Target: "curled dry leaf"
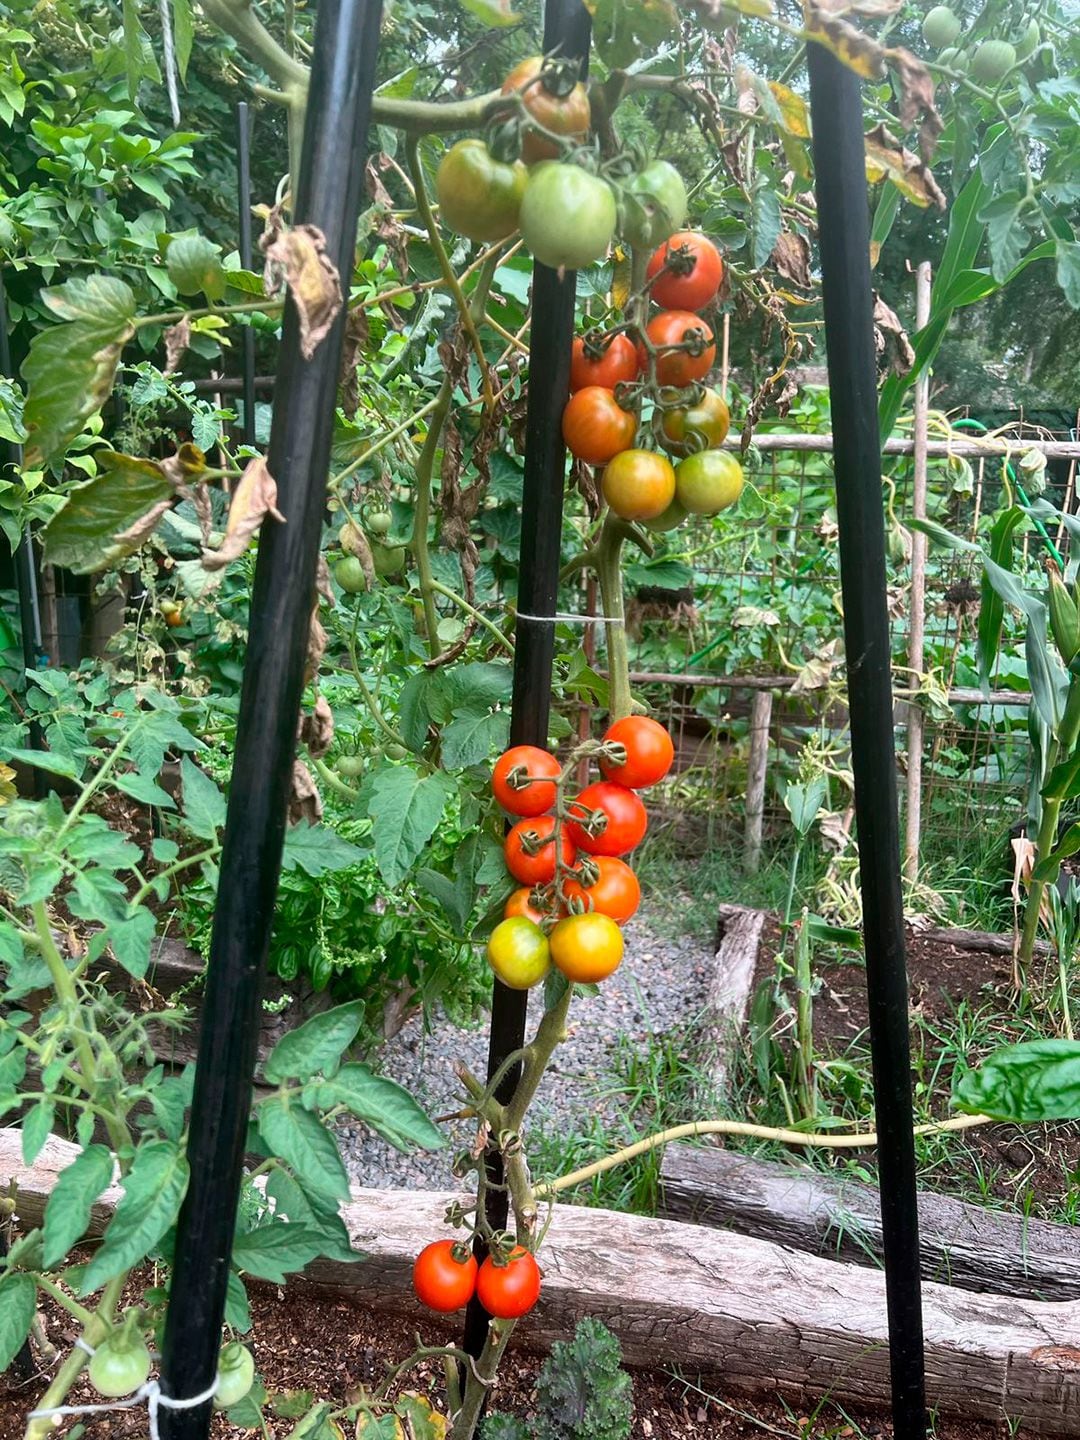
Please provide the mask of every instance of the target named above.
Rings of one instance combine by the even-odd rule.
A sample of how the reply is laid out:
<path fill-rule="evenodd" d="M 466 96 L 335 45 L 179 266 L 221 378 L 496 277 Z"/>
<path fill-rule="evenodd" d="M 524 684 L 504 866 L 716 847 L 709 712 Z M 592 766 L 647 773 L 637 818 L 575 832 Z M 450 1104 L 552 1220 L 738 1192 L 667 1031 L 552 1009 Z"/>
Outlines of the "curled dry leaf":
<path fill-rule="evenodd" d="M 933 158 L 938 140 L 944 125 L 935 105 L 935 86 L 933 78 L 923 62 L 903 47 L 896 47 L 887 51 L 888 62 L 898 76 L 900 94 L 899 125 L 904 132 L 911 129 L 921 114 L 923 118 L 919 134 L 920 153 L 928 164 Z M 945 202 L 934 200 L 943 209 Z"/>
<path fill-rule="evenodd" d="M 301 760 L 295 759 L 293 763 L 292 784 L 288 808 L 288 824 L 297 824 L 304 820 L 313 825 L 321 819 L 323 808 L 321 797 L 310 772 Z"/>
<path fill-rule="evenodd" d="M 153 533 L 158 523 L 176 504 L 177 496 L 171 496 L 158 502 L 135 521 L 127 530 L 116 533 L 113 537 L 113 544 L 122 547 L 125 553 L 136 549 Z"/>
<path fill-rule="evenodd" d="M 356 414 L 359 402 L 358 365 L 359 357 L 367 345 L 369 333 L 369 324 L 366 311 L 361 308 L 354 308 L 348 312 L 346 323 L 340 375 L 341 403 L 344 412 L 351 420 Z"/>
<path fill-rule="evenodd" d="M 189 319 L 185 316 L 178 322 L 164 331 L 164 337 L 166 348 L 166 364 L 163 373 L 167 375 L 174 373 L 178 368 L 181 361 L 189 346 L 191 330 Z"/>
<path fill-rule="evenodd" d="M 298 739 L 306 747 L 313 758 L 320 759 L 329 749 L 334 739 L 334 723 L 332 711 L 324 696 L 318 695 L 312 712 L 301 716 L 298 727 Z"/>
<path fill-rule="evenodd" d="M 304 224 L 280 232 L 263 249 L 275 288 L 279 288 L 282 278 L 288 287 L 299 316 L 301 353 L 308 361 L 330 330 L 342 306 L 342 293 L 338 269 L 326 252 L 326 237 L 316 226 Z M 261 245 L 268 237 L 264 234 Z"/>
<path fill-rule="evenodd" d="M 797 287 L 803 289 L 809 289 L 811 284 L 810 269 L 811 255 L 809 243 L 803 235 L 785 229 L 778 237 L 771 259 L 779 275 Z"/>
<path fill-rule="evenodd" d="M 887 176 L 906 198 L 924 208 L 932 204 L 944 211 L 947 202 L 930 169 L 922 160 L 892 136 L 882 123 L 867 133 L 865 138 L 867 177 L 873 183 Z"/>
<path fill-rule="evenodd" d="M 221 547 L 215 551 L 203 550 L 202 561 L 204 569 L 211 571 L 222 569 L 242 554 L 267 515 L 284 524 L 285 518 L 277 508 L 277 486 L 262 457 L 255 457 L 249 462 L 234 491 L 225 534 Z"/>
<path fill-rule="evenodd" d="M 305 658 L 305 683 L 311 683 L 317 675 L 327 646 L 327 633 L 319 618 L 317 603 L 312 612 L 309 628 L 307 652 Z"/>
<path fill-rule="evenodd" d="M 803 693 L 826 686 L 832 677 L 832 673 L 839 662 L 837 652 L 839 642 L 835 640 L 828 643 L 819 654 L 812 657 L 800 670 L 791 687 L 790 694 Z"/>
<path fill-rule="evenodd" d="M 895 312 L 879 296 L 875 296 L 873 315 L 875 346 L 879 359 L 889 372 L 901 375 L 908 373 L 915 362 L 915 354 L 902 324 Z"/>

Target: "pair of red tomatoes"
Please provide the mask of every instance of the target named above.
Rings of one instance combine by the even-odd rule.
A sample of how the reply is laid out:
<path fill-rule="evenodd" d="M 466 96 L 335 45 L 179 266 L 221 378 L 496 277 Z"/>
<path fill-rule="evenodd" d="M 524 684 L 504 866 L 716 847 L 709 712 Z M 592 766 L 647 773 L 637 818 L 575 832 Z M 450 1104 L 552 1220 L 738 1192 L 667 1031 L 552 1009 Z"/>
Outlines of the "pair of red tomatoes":
<path fill-rule="evenodd" d="M 450 1313 L 461 1309 L 476 1295 L 489 1315 L 497 1319 L 518 1319 L 532 1309 L 538 1299 L 541 1287 L 541 1274 L 534 1255 L 522 1246 L 515 1246 L 506 1262 L 500 1264 L 490 1255 L 480 1265 L 469 1248 L 460 1241 L 446 1239 L 430 1243 L 417 1256 L 413 1269 L 414 1290 L 421 1302 L 437 1312 Z"/>

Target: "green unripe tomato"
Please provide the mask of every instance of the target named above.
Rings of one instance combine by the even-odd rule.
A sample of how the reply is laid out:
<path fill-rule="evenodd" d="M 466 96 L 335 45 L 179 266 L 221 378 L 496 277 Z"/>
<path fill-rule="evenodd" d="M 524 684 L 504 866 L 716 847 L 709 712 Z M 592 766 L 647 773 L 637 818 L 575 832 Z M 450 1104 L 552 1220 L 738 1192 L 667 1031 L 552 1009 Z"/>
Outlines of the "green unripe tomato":
<path fill-rule="evenodd" d="M 659 515 L 643 522 L 648 529 L 657 532 L 666 532 L 677 528 L 687 517 L 688 512 L 678 499 L 674 498 L 665 510 Z"/>
<path fill-rule="evenodd" d="M 922 35 L 927 44 L 937 49 L 941 49 L 954 45 L 961 32 L 962 23 L 958 16 L 946 5 L 936 5 L 925 15 L 922 25 Z"/>
<path fill-rule="evenodd" d="M 947 68 L 960 73 L 966 73 L 970 62 L 967 52 L 957 47 L 951 47 L 940 52 L 939 63 Z"/>
<path fill-rule="evenodd" d="M 684 226 L 688 210 L 688 200 L 684 182 L 678 171 L 668 161 L 656 160 L 630 179 L 622 186 L 622 204 L 620 210 L 620 232 L 631 245 L 643 248 L 655 248 Z"/>
<path fill-rule="evenodd" d="M 224 1346 L 219 1353 L 217 1387 L 214 1399 L 214 1408 L 223 1410 L 235 1405 L 248 1394 L 253 1384 L 255 1371 L 254 1358 L 248 1347 L 235 1341 Z"/>
<path fill-rule="evenodd" d="M 1041 31 L 1038 21 L 1032 18 L 1015 44 L 1017 61 L 1022 62 L 1028 59 L 1037 49 L 1041 43 Z"/>
<path fill-rule="evenodd" d="M 405 759 L 409 753 L 407 748 L 395 742 L 391 742 L 385 746 L 384 751 L 385 757 L 396 762 Z"/>
<path fill-rule="evenodd" d="M 367 588 L 367 578 L 360 560 L 354 556 L 350 555 L 341 559 L 335 564 L 333 573 L 335 580 L 342 590 L 349 594 L 357 594 L 365 592 Z"/>
<path fill-rule="evenodd" d="M 503 163 L 496 160 L 481 139 L 472 138 L 459 141 L 444 155 L 437 173 L 436 185 L 441 217 L 451 229 L 469 239 L 480 242 L 493 242 L 507 237 L 518 228 L 519 212 L 528 179 L 527 167 L 520 161 Z"/>
<path fill-rule="evenodd" d="M 141 1336 L 127 1337 L 118 1332 L 102 1343 L 96 1350 L 89 1363 L 88 1372 L 90 1380 L 96 1390 L 104 1397 L 117 1398 L 129 1395 L 145 1383 L 150 1373 L 151 1357 Z"/>
<path fill-rule="evenodd" d="M 406 554 L 404 547 L 400 546 L 387 546 L 373 540 L 371 546 L 372 558 L 376 574 L 380 576 L 387 576 L 400 572 L 404 565 Z"/>
<path fill-rule="evenodd" d="M 554 269 L 580 269 L 600 260 L 607 253 L 615 231 L 617 211 L 614 195 L 607 183 L 575 165 L 546 161 L 537 165 L 531 173 L 521 205 L 520 226 L 526 244 L 536 260 Z"/>
<path fill-rule="evenodd" d="M 334 764 L 338 774 L 344 778 L 356 778 L 363 774 L 365 764 L 363 756 L 352 754 L 341 755 Z"/>
<path fill-rule="evenodd" d="M 985 40 L 977 47 L 971 61 L 971 75 L 982 85 L 997 85 L 1017 63 L 1017 51 L 1011 43 L 1001 40 Z"/>
<path fill-rule="evenodd" d="M 392 516 L 389 510 L 371 510 L 365 517 L 365 526 L 369 534 L 379 537 L 387 535 L 392 527 Z"/>
<path fill-rule="evenodd" d="M 681 461 L 676 468 L 676 499 L 688 512 L 704 515 L 714 515 L 736 503 L 743 489 L 744 479 L 742 468 L 737 459 L 728 452 L 717 450 L 704 450 L 696 453 Z"/>

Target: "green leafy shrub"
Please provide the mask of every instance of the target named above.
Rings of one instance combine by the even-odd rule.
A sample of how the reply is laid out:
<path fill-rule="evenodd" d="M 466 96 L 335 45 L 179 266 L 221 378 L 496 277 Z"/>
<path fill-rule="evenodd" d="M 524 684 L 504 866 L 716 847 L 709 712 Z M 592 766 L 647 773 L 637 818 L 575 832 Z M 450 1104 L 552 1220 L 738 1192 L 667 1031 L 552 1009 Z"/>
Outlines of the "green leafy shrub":
<path fill-rule="evenodd" d="M 565 1440 L 627 1440 L 631 1432 L 632 1410 L 632 1380 L 620 1367 L 621 1347 L 612 1332 L 600 1321 L 589 1316 L 578 1323 L 572 1341 L 556 1343 L 540 1374 L 537 1389 L 539 1414 L 528 1426 L 518 1418 L 497 1412 L 489 1416 L 483 1430 L 484 1440 Z"/>

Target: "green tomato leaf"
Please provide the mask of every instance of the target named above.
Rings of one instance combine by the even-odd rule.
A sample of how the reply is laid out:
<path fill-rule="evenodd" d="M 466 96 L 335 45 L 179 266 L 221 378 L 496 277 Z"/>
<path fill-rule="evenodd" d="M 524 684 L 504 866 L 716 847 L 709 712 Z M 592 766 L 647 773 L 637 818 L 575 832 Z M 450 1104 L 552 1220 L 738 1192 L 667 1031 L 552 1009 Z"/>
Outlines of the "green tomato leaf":
<path fill-rule="evenodd" d="M 19 1352 L 29 1333 L 36 1311 L 36 1285 L 32 1276 L 24 1273 L 9 1273 L 0 1278 L 0 1373 L 6 1370 Z"/>
<path fill-rule="evenodd" d="M 373 779 L 369 811 L 373 824 L 373 841 L 375 858 L 384 881 L 391 887 L 400 884 L 438 826 L 447 802 L 455 787 L 453 779 L 443 771 L 423 777 L 406 765 L 394 765 L 379 771 Z"/>
<path fill-rule="evenodd" d="M 284 1283 L 287 1275 L 303 1269 L 306 1264 L 321 1253 L 321 1238 L 318 1231 L 301 1224 L 273 1220 L 235 1237 L 231 1259 L 236 1268 L 256 1278 L 276 1283 Z"/>
<path fill-rule="evenodd" d="M 22 1150 L 24 1162 L 28 1167 L 33 1165 L 50 1134 L 55 1116 L 55 1108 L 51 1101 L 43 1099 L 33 1106 L 23 1117 L 21 1131 Z"/>
<path fill-rule="evenodd" d="M 227 1283 L 225 1314 L 226 1323 L 241 1333 L 248 1333 L 252 1328 L 252 1319 L 246 1289 L 240 1276 L 233 1271 L 229 1275 Z"/>
<path fill-rule="evenodd" d="M 113 1178 L 114 1164 L 112 1154 L 105 1145 L 91 1143 L 61 1173 L 47 1202 L 44 1218 L 43 1262 L 46 1269 L 56 1268 L 74 1244 L 82 1238 L 90 1222 L 93 1203 L 108 1186 Z"/>
<path fill-rule="evenodd" d="M 290 827 L 286 833 L 282 863 L 284 870 L 301 870 L 315 879 L 327 872 L 346 869 L 365 860 L 369 853 L 346 840 L 328 827 L 302 823 Z"/>
<path fill-rule="evenodd" d="M 285 1095 L 274 1095 L 257 1106 L 258 1127 L 261 1136 L 273 1154 L 286 1161 L 294 1171 L 304 1176 L 306 1187 L 336 1199 L 348 1199 L 349 1191 L 348 1179 L 334 1138 L 318 1118 Z"/>
<path fill-rule="evenodd" d="M 81 433 L 87 420 L 98 412 L 111 391 L 123 344 L 134 334 L 135 297 L 129 287 L 120 280 L 101 275 L 91 275 L 42 292 L 41 299 L 54 314 L 69 323 L 40 330 L 32 341 L 21 371 L 28 388 L 23 420 L 27 431 L 25 465 L 32 470 L 57 457 L 71 440 Z"/>
<path fill-rule="evenodd" d="M 327 1109 L 343 1104 L 358 1118 L 400 1150 L 416 1147 L 432 1150 L 445 1146 L 445 1138 L 406 1089 L 388 1078 L 376 1075 L 363 1064 L 346 1064 L 333 1079 L 308 1086 L 306 1093 L 318 1108 Z"/>
<path fill-rule="evenodd" d="M 204 771 L 185 756 L 181 762 L 181 775 L 183 790 L 183 818 L 186 828 L 199 838 L 214 841 L 225 821 L 226 805 L 224 797 L 218 786 Z"/>
<path fill-rule="evenodd" d="M 460 769 L 486 762 L 494 755 L 505 749 L 508 742 L 510 718 L 507 712 L 497 711 L 481 715 L 470 712 L 455 718 L 443 730 L 441 736 L 441 755 L 443 764 L 450 769 Z"/>
<path fill-rule="evenodd" d="M 184 235 L 173 238 L 168 245 L 165 257 L 169 276 L 179 293 L 185 295 L 205 294 L 212 301 L 222 300 L 226 287 L 225 273 L 220 257 L 221 247 L 200 235 Z"/>
<path fill-rule="evenodd" d="M 188 1162 L 177 1144 L 164 1140 L 147 1142 L 137 1150 L 132 1167 L 124 1181 L 124 1194 L 106 1231 L 102 1246 L 94 1254 L 81 1276 L 80 1295 L 88 1295 L 112 1278 L 145 1258 L 160 1241 L 175 1221 L 187 1187 L 189 1172 Z"/>
<path fill-rule="evenodd" d="M 193 44 L 194 28 L 190 0 L 172 0 L 172 8 L 174 41 L 177 64 L 181 80 L 186 82 L 186 75 Z"/>
<path fill-rule="evenodd" d="M 98 451 L 96 457 L 101 473 L 75 487 L 44 530 L 45 561 L 79 573 L 95 573 L 138 549 L 166 509 L 175 491 L 157 463 L 108 451 Z"/>
<path fill-rule="evenodd" d="M 991 1053 L 977 1070 L 964 1073 L 955 1086 L 954 1102 L 959 1109 L 1017 1123 L 1027 1123 L 1080 1118 L 1080 1042 L 1062 1039 L 1045 1039 L 1002 1048 Z"/>
<path fill-rule="evenodd" d="M 353 1001 L 315 1015 L 279 1040 L 267 1059 L 264 1069 L 265 1078 L 275 1085 L 289 1078 L 305 1081 L 320 1073 L 332 1076 L 342 1055 L 358 1034 L 363 1014 L 363 1001 Z"/>

